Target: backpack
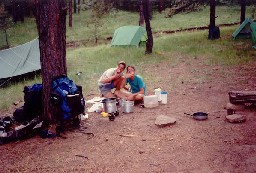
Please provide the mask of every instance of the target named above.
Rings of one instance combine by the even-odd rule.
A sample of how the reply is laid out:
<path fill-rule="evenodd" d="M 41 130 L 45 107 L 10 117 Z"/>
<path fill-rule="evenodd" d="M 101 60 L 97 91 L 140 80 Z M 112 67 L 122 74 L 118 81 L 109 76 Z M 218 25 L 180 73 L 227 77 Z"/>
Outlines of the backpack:
<path fill-rule="evenodd" d="M 37 114 L 41 113 L 42 107 L 42 84 L 35 84 L 31 86 L 25 86 L 24 89 L 24 110 L 32 116 L 34 116 L 31 114 Z"/>
<path fill-rule="evenodd" d="M 41 114 L 42 110 L 42 84 L 35 84 L 31 86 L 25 86 L 23 91 L 24 93 L 24 105 L 21 107 L 16 109 L 13 114 L 14 120 L 19 123 L 28 122 L 37 117 Z"/>
<path fill-rule="evenodd" d="M 52 83 L 52 89 L 53 91 L 51 95 L 51 99 L 52 103 L 59 106 L 61 110 L 62 114 L 62 119 L 65 120 L 69 119 L 74 116 L 76 116 L 82 113 L 84 113 L 85 109 L 85 102 L 82 93 L 82 87 L 77 85 L 70 79 L 67 76 L 63 75 L 54 79 Z"/>

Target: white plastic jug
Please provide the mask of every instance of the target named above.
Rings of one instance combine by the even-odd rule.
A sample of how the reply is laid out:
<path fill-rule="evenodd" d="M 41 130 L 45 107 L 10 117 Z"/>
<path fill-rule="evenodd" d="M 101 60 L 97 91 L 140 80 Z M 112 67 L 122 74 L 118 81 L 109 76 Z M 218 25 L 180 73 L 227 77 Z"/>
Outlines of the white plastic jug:
<path fill-rule="evenodd" d="M 157 96 L 159 103 L 161 100 L 161 90 L 162 89 L 158 88 L 154 90 L 155 92 L 156 97 Z"/>
<path fill-rule="evenodd" d="M 156 95 L 147 95 L 149 96 L 144 96 L 144 106 L 147 108 L 153 108 L 158 106 L 159 104 L 158 99 Z"/>
<path fill-rule="evenodd" d="M 162 91 L 161 94 L 161 103 L 163 104 L 167 104 L 167 92 L 166 91 Z"/>

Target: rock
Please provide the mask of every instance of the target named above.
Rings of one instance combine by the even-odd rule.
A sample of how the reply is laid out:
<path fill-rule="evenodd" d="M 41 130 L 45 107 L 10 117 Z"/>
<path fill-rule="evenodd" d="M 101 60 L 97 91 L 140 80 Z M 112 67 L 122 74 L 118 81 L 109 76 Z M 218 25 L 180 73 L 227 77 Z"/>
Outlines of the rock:
<path fill-rule="evenodd" d="M 246 120 L 246 116 L 245 115 L 237 114 L 233 114 L 231 115 L 227 115 L 226 118 L 228 122 L 233 123 L 239 123 L 247 121 Z"/>
<path fill-rule="evenodd" d="M 245 106 L 240 104 L 238 105 L 233 104 L 228 102 L 226 108 L 227 109 L 235 110 L 236 111 L 240 111 L 245 109 Z"/>
<path fill-rule="evenodd" d="M 19 104 L 21 101 L 22 100 L 18 100 L 18 101 L 13 102 L 13 106 L 14 104 L 15 106 Z"/>
<path fill-rule="evenodd" d="M 168 116 L 162 115 L 161 115 L 157 117 L 155 121 L 155 125 L 160 126 L 158 127 L 163 127 L 174 124 L 176 123 L 176 119 Z"/>

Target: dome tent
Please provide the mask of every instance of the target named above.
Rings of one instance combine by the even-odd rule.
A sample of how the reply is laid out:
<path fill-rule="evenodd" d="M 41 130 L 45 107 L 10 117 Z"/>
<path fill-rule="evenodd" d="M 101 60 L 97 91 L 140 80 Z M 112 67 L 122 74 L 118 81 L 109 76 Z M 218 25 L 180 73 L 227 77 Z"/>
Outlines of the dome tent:
<path fill-rule="evenodd" d="M 138 26 L 123 26 L 115 30 L 111 43 L 111 46 L 138 46 L 141 44 L 145 43 L 147 39 L 147 35 L 146 30 L 144 27 Z"/>

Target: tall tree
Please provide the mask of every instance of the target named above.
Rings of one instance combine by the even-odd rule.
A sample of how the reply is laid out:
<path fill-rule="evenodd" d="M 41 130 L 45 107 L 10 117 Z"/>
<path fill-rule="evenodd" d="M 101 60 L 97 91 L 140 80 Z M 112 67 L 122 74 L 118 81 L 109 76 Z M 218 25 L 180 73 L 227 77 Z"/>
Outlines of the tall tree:
<path fill-rule="evenodd" d="M 138 1 L 139 5 L 139 14 L 140 12 L 139 21 L 139 26 L 144 26 L 144 21 L 143 8 L 143 0 L 140 0 Z"/>
<path fill-rule="evenodd" d="M 88 21 L 88 25 L 89 27 L 93 27 L 93 34 L 95 39 L 95 43 L 97 44 L 99 36 L 99 32 L 103 25 L 103 20 L 102 22 L 103 17 L 109 14 L 112 9 L 112 3 L 110 3 L 105 0 L 98 0 L 93 2 L 92 11 L 90 19 Z"/>
<path fill-rule="evenodd" d="M 219 27 L 216 27 L 215 24 L 215 15 L 216 1 L 214 0 L 210 0 L 210 17 L 209 32 L 208 39 L 212 39 L 211 40 L 220 38 L 220 32 Z"/>
<path fill-rule="evenodd" d="M 13 21 L 16 23 L 18 21 L 24 22 L 25 4 L 25 0 L 12 0 L 12 9 Z"/>
<path fill-rule="evenodd" d="M 72 0 L 69 0 L 69 27 L 72 27 Z"/>
<path fill-rule="evenodd" d="M 78 0 L 78 14 L 80 14 L 81 6 L 81 0 Z"/>
<path fill-rule="evenodd" d="M 246 7 L 246 0 L 240 0 L 241 10 L 240 23 L 241 25 L 245 19 Z"/>
<path fill-rule="evenodd" d="M 210 27 L 215 27 L 215 12 L 216 4 L 215 0 L 210 0 Z"/>
<path fill-rule="evenodd" d="M 164 2 L 163 4 L 163 0 L 159 0 L 158 7 L 159 13 L 162 13 Z"/>
<path fill-rule="evenodd" d="M 54 78 L 64 74 L 65 75 L 67 74 L 66 59 L 66 10 L 67 8 L 65 0 L 34 0 L 35 7 L 35 14 L 38 31 L 39 37 L 40 58 L 41 66 L 41 70 L 43 90 L 42 95 L 43 103 L 43 107 L 42 120 L 47 123 L 52 121 L 53 115 L 53 108 L 50 102 L 50 94 L 52 87 L 52 82 Z"/>
<path fill-rule="evenodd" d="M 150 23 L 150 19 L 149 4 L 150 3 L 149 0 L 143 0 L 143 13 L 145 21 L 146 28 L 147 34 L 148 40 L 147 38 L 146 45 L 146 49 L 145 54 L 150 54 L 152 53 L 153 45 L 153 39 Z"/>
<path fill-rule="evenodd" d="M 74 5 L 73 3 L 74 7 L 74 13 L 76 13 L 77 7 L 76 0 L 74 0 Z"/>

